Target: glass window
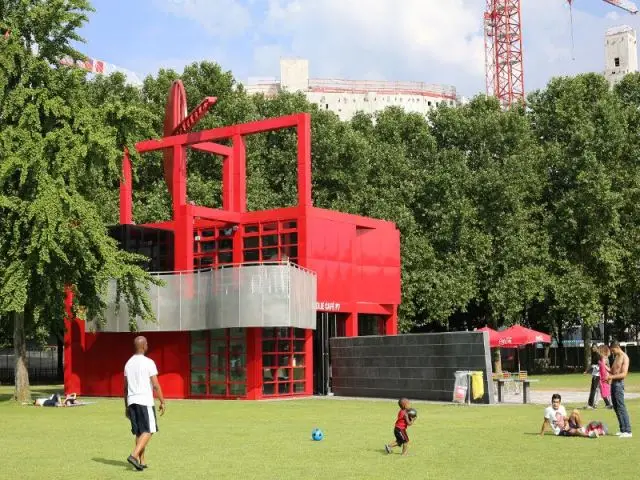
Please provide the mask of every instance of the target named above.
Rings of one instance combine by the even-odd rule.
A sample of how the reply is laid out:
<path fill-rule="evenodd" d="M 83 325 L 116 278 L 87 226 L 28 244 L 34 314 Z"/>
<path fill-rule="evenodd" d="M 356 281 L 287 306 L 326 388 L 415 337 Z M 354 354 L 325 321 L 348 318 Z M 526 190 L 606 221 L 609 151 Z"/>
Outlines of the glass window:
<path fill-rule="evenodd" d="M 232 263 L 233 257 L 232 252 L 220 252 L 218 256 L 218 261 L 221 263 Z"/>
<path fill-rule="evenodd" d="M 281 234 L 281 243 L 282 245 L 286 245 L 297 244 L 298 242 L 298 234 L 296 233 L 287 233 L 285 234 Z"/>
<path fill-rule="evenodd" d="M 260 252 L 257 248 L 256 250 L 245 250 L 243 254 L 244 263 L 245 262 L 259 262 L 260 260 Z"/>
<path fill-rule="evenodd" d="M 278 236 L 279 235 L 276 234 L 272 235 L 265 235 L 261 237 L 261 243 L 263 247 L 268 246 L 277 246 L 278 244 Z"/>
<path fill-rule="evenodd" d="M 212 242 L 202 242 L 200 243 L 202 252 L 209 252 L 215 250 L 215 241 L 210 241 Z"/>
<path fill-rule="evenodd" d="M 229 394 L 231 395 L 238 396 L 242 396 L 246 395 L 246 384 L 244 383 L 231 383 L 230 386 Z"/>
<path fill-rule="evenodd" d="M 225 396 L 226 394 L 226 384 L 224 383 L 215 383 L 210 385 L 210 394 L 216 396 Z"/>
<path fill-rule="evenodd" d="M 244 229 L 244 232 L 247 233 L 255 233 L 259 232 L 259 226 L 254 224 L 255 225 L 246 225 Z"/>
<path fill-rule="evenodd" d="M 233 247 L 233 240 L 231 239 L 220 239 L 219 242 L 219 249 L 221 250 L 225 250 L 232 249 Z"/>
<path fill-rule="evenodd" d="M 274 261 L 278 260 L 278 250 L 277 246 L 272 248 L 263 248 L 262 251 L 262 261 L 270 261 L 268 260 Z"/>
<path fill-rule="evenodd" d="M 207 366 L 207 357 L 203 355 L 199 355 L 195 356 L 191 356 L 191 369 L 194 370 L 206 370 Z"/>
<path fill-rule="evenodd" d="M 268 224 L 263 224 L 263 231 L 266 232 L 273 231 L 277 231 L 277 223 L 266 223 Z"/>
<path fill-rule="evenodd" d="M 291 258 L 294 258 L 298 256 L 298 247 L 296 246 L 285 246 L 280 248 L 281 256 L 285 256 L 285 255 Z"/>
<path fill-rule="evenodd" d="M 191 386 L 191 395 L 197 396 L 198 395 L 206 395 L 207 393 L 207 385 L 205 384 L 196 384 L 192 383 Z"/>
<path fill-rule="evenodd" d="M 297 221 L 293 220 L 288 220 L 290 221 L 284 221 L 283 224 L 283 228 L 286 229 L 292 229 L 297 228 Z"/>
<path fill-rule="evenodd" d="M 254 248 L 258 248 L 259 246 L 260 237 L 256 236 L 252 237 L 245 237 L 243 240 L 243 244 L 245 249 Z"/>

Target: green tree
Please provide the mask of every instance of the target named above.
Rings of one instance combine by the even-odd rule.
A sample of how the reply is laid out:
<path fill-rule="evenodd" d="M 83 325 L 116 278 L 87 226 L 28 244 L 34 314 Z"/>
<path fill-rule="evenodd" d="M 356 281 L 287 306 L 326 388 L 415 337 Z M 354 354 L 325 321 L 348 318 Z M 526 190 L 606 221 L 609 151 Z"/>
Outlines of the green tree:
<path fill-rule="evenodd" d="M 111 279 L 115 279 L 133 314 L 150 320 L 152 314 L 145 291 L 153 279 L 136 263 L 139 257 L 119 251 L 115 241 L 108 236 L 93 197 L 96 190 L 113 184 L 120 174 L 121 149 L 132 141 L 130 129 L 138 129 L 145 120 L 129 118 L 134 112 L 118 113 L 109 102 L 97 105 L 91 102 L 91 90 L 81 70 L 60 66 L 59 59 L 65 55 L 80 58 L 70 42 L 81 40 L 77 33 L 91 7 L 87 0 L 14 1 L 0 3 L 0 17 L 8 34 L 0 38 L 0 314 L 9 316 L 13 322 L 15 358 L 16 400 L 26 401 L 30 398 L 24 331 L 40 318 L 53 332 L 63 324 L 65 286 L 72 286 L 75 296 L 75 305 L 85 307 L 88 318 L 102 319 L 104 309 L 104 295 Z"/>
<path fill-rule="evenodd" d="M 529 100 L 532 125 L 544 148 L 544 159 L 547 178 L 544 200 L 550 244 L 551 262 L 555 285 L 553 293 L 555 308 L 573 318 L 580 318 L 584 326 L 585 361 L 588 357 L 592 326 L 599 322 L 602 314 L 617 304 L 617 293 L 624 282 L 624 265 L 628 255 L 622 218 L 630 185 L 629 166 L 633 177 L 637 171 L 626 143 L 629 137 L 623 106 L 601 75 L 587 74 L 571 78 L 557 78 L 552 80 L 545 90 L 533 93 Z"/>

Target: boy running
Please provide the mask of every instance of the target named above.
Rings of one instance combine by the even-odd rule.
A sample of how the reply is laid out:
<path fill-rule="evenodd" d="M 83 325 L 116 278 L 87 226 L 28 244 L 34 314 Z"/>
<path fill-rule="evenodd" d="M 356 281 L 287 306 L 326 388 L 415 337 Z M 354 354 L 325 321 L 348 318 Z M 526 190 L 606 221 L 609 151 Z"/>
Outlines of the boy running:
<path fill-rule="evenodd" d="M 392 449 L 397 446 L 402 448 L 402 455 L 407 455 L 409 439 L 407 432 L 408 426 L 412 425 L 415 419 L 411 417 L 408 413 L 411 404 L 407 398 L 401 398 L 398 403 L 400 408 L 396 420 L 394 427 L 394 431 L 395 441 L 390 444 L 385 444 L 385 449 L 388 454 L 392 454 Z"/>

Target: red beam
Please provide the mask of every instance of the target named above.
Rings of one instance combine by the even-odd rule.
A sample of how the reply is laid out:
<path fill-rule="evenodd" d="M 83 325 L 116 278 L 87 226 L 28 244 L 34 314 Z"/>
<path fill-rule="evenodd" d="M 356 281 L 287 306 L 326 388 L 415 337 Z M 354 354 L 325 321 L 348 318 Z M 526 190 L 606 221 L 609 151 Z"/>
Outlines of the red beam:
<path fill-rule="evenodd" d="M 212 106 L 216 103 L 217 99 L 216 97 L 206 97 L 194 110 L 187 115 L 187 117 L 178 124 L 172 133 L 173 135 L 177 135 L 186 133 L 201 120 Z"/>
<path fill-rule="evenodd" d="M 227 157 L 231 156 L 233 149 L 230 147 L 211 142 L 204 142 L 191 145 L 191 148 L 198 151 L 215 154 Z"/>
<path fill-rule="evenodd" d="M 195 217 L 198 217 L 202 219 L 207 219 L 239 224 L 241 222 L 242 214 L 238 212 L 234 212 L 206 207 L 192 205 L 194 206 L 190 206 L 192 215 Z"/>
<path fill-rule="evenodd" d="M 128 149 L 125 147 L 122 163 L 122 177 L 120 181 L 120 224 L 133 224 L 132 216 L 133 212 L 132 197 L 132 167 L 129 155 Z"/>
<path fill-rule="evenodd" d="M 286 116 L 223 127 L 185 134 L 170 136 L 159 139 L 155 139 L 143 141 L 136 144 L 136 148 L 140 154 L 142 153 L 164 149 L 178 145 L 188 146 L 199 143 L 227 139 L 237 135 L 249 135 L 299 126 L 306 114 L 301 113 Z"/>

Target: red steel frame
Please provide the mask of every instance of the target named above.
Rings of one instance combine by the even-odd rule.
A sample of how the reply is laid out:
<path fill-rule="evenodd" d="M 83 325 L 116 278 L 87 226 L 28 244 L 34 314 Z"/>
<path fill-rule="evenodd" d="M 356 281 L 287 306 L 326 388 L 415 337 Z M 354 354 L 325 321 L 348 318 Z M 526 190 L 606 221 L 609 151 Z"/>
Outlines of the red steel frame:
<path fill-rule="evenodd" d="M 504 107 L 520 102 L 524 102 L 525 96 L 522 39 L 521 16 L 521 0 L 486 0 L 486 8 L 484 16 L 486 87 L 487 95 L 496 97 Z"/>
<path fill-rule="evenodd" d="M 140 153 L 162 150 L 165 180 L 172 198 L 172 220 L 148 226 L 173 230 L 174 234 L 174 271 L 189 271 L 194 269 L 194 232 L 201 228 L 237 225 L 240 233 L 248 225 L 295 220 L 297 224 L 299 259 L 302 266 L 318 272 L 318 311 L 340 312 L 344 318 L 344 331 L 347 336 L 358 336 L 358 313 L 380 315 L 378 330 L 388 335 L 397 334 L 397 309 L 400 299 L 399 234 L 394 223 L 312 207 L 311 176 L 311 121 L 308 112 L 196 132 L 189 132 L 216 101 L 215 97 L 206 97 L 191 113 L 187 114 L 185 90 L 181 82 L 176 80 L 171 88 L 166 110 L 163 138 L 138 142 L 135 149 Z M 297 133 L 297 171 L 298 201 L 296 206 L 266 211 L 246 212 L 246 156 L 244 136 L 294 127 Z M 129 343 L 124 333 L 85 333 L 84 322 L 68 320 L 65 338 L 65 390 L 97 395 L 119 395 L 121 391 L 121 361 L 129 352 Z M 147 334 L 152 348 L 159 345 L 149 356 L 158 355 L 159 370 L 168 372 L 162 381 L 169 398 L 194 397 L 190 392 L 190 367 L 185 371 L 185 356 L 189 356 L 190 332 L 151 332 Z M 219 155 L 223 160 L 222 209 L 193 205 L 187 198 L 187 148 Z M 246 329 L 247 399 L 261 398 L 263 381 L 262 328 L 250 327 Z M 120 189 L 120 224 L 133 224 L 132 167 L 129 152 L 124 151 Z M 305 395 L 313 394 L 313 330 L 304 330 Z M 233 238 L 233 264 L 243 263 L 243 234 Z M 69 292 L 66 307 L 69 318 L 72 298 Z M 218 143 L 226 140 L 230 145 Z M 109 359 L 103 357 L 109 351 Z"/>

